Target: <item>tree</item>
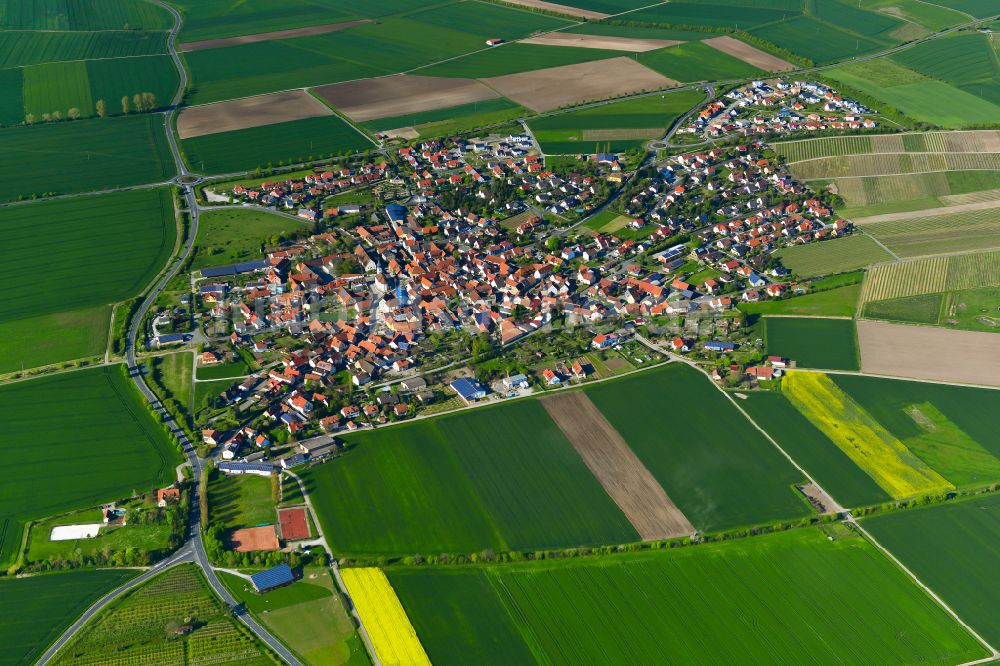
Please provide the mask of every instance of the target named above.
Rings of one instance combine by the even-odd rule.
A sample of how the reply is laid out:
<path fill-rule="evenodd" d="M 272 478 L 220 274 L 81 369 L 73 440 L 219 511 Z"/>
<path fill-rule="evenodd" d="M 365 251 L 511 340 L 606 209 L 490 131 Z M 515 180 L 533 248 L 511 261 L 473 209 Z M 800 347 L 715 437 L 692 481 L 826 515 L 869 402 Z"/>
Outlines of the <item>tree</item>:
<path fill-rule="evenodd" d="M 25 122 L 30 125 L 34 123 L 36 119 L 34 114 L 28 113 L 25 117 Z"/>
<path fill-rule="evenodd" d="M 279 472 L 272 472 L 271 477 L 271 487 L 272 501 L 276 503 L 280 502 L 281 498 L 281 482 Z"/>
<path fill-rule="evenodd" d="M 144 110 L 142 102 L 142 96 L 137 92 L 132 98 L 132 103 L 133 107 L 137 113 Z"/>
<path fill-rule="evenodd" d="M 97 114 L 99 118 L 104 118 L 107 116 L 107 112 L 106 103 L 104 99 L 98 99 L 95 105 Z"/>
<path fill-rule="evenodd" d="M 63 116 L 61 111 L 54 111 L 51 116 L 52 120 L 55 121 L 61 121 Z"/>
<path fill-rule="evenodd" d="M 72 120 L 77 120 L 81 118 L 81 113 L 79 109 L 75 107 L 68 109 L 68 117 Z"/>
<path fill-rule="evenodd" d="M 130 113 L 130 105 L 129 98 L 127 95 L 122 97 L 121 102 L 122 109 L 122 113 L 126 115 Z"/>
<path fill-rule="evenodd" d="M 150 111 L 156 108 L 157 104 L 156 96 L 151 92 L 143 92 L 142 95 L 142 100 L 145 110 Z"/>
<path fill-rule="evenodd" d="M 208 500 L 208 483 L 210 471 L 210 465 L 206 465 L 203 469 L 199 481 L 199 503 L 200 517 L 203 529 L 207 527 L 209 515 Z"/>

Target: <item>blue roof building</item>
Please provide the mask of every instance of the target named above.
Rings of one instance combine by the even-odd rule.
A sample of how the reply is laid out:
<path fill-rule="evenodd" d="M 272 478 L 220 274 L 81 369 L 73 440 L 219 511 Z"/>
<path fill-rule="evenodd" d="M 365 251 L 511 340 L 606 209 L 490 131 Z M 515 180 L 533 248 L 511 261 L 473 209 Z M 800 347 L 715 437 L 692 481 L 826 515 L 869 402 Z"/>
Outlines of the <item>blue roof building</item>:
<path fill-rule="evenodd" d="M 390 221 L 401 222 L 406 222 L 407 211 L 405 207 L 396 203 L 392 203 L 386 206 L 386 213 Z"/>
<path fill-rule="evenodd" d="M 466 403 L 480 400 L 486 396 L 486 392 L 474 379 L 463 377 L 452 381 L 450 386 Z"/>
<path fill-rule="evenodd" d="M 736 349 L 736 344 L 730 342 L 710 341 L 711 342 L 706 342 L 704 346 L 706 350 L 720 352 L 732 351 Z"/>
<path fill-rule="evenodd" d="M 292 571 L 287 564 L 282 564 L 273 568 L 251 575 L 251 581 L 257 592 L 264 592 L 294 582 L 294 576 Z"/>

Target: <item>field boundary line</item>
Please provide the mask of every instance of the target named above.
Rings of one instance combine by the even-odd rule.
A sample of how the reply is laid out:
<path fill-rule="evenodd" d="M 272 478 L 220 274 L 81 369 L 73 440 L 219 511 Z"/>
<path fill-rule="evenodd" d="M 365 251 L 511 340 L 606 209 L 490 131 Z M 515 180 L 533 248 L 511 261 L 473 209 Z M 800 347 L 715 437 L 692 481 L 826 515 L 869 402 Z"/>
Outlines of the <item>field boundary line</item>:
<path fill-rule="evenodd" d="M 849 316 L 825 315 L 808 315 L 786 314 L 761 314 L 761 318 L 783 318 L 806 319 L 821 319 L 844 320 L 852 320 L 856 318 Z"/>
<path fill-rule="evenodd" d="M 895 260 L 896 263 L 902 259 L 899 256 L 872 234 L 863 234 L 870 238 L 880 247 L 890 254 Z M 895 263 L 893 262 L 887 262 L 890 263 Z"/>

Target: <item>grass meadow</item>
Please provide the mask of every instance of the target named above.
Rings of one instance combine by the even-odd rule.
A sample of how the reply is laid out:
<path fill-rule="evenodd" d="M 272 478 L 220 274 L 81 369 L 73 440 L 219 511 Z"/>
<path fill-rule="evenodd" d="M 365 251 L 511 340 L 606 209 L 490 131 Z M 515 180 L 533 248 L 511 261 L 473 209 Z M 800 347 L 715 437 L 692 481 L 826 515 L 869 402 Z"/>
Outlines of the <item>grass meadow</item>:
<path fill-rule="evenodd" d="M 4 620 L 0 625 L 0 662 L 10 664 L 34 663 L 44 650 L 88 607 L 104 594 L 135 576 L 135 571 L 120 569 L 62 572 L 17 579 L 7 578 L 0 581 L 0 615 Z"/>
<path fill-rule="evenodd" d="M 869 237 L 863 234 L 857 233 L 846 237 L 783 248 L 776 253 L 784 266 L 800 277 L 807 278 L 853 271 L 877 263 L 891 260 L 892 256 Z"/>
<path fill-rule="evenodd" d="M 811 316 L 854 316 L 861 288 L 861 283 L 840 287 L 779 300 L 771 300 L 740 304 L 739 309 L 749 315 L 786 315 Z"/>
<path fill-rule="evenodd" d="M 994 644 L 1000 641 L 1000 611 L 994 602 L 1000 592 L 1000 580 L 996 576 L 983 574 L 994 570 L 1000 554 L 1000 495 L 992 494 L 973 497 L 919 509 L 889 513 L 865 519 L 862 524 L 868 530 L 950 606 L 984 638 Z"/>
<path fill-rule="evenodd" d="M 746 78 L 761 74 L 762 70 L 700 42 L 695 41 L 657 50 L 640 53 L 635 57 L 638 62 L 674 80 L 684 82 L 722 80 Z"/>
<path fill-rule="evenodd" d="M 841 319 L 798 317 L 765 317 L 765 339 L 768 353 L 792 359 L 801 367 L 835 370 L 859 370 L 859 356 L 854 321 L 850 319 Z"/>
<path fill-rule="evenodd" d="M 850 508 L 878 504 L 888 501 L 892 498 L 875 483 L 873 479 L 852 462 L 850 458 L 795 408 L 779 391 L 756 391 L 748 394 L 748 399 L 742 405 L 754 420 L 786 450 L 841 505 Z"/>
<path fill-rule="evenodd" d="M 207 211 L 201 216 L 198 234 L 192 256 L 192 270 L 261 258 L 260 249 L 262 245 L 275 245 L 270 239 L 307 229 L 309 224 L 304 220 L 291 218 L 251 209 L 232 209 L 228 210 Z"/>
<path fill-rule="evenodd" d="M 332 549 L 339 554 L 399 555 L 476 552 L 487 548 L 502 551 L 638 541 L 638 535 L 584 464 L 571 445 L 536 400 L 517 402 L 350 436 L 351 449 L 345 456 L 305 471 L 304 478 Z"/>
<path fill-rule="evenodd" d="M 810 515 L 811 509 L 792 487 L 803 480 L 774 446 L 755 430 L 705 375 L 685 365 L 677 364 L 665 368 L 589 387 L 584 391 L 619 432 L 683 513 L 701 533 Z"/>
<path fill-rule="evenodd" d="M 251 171 L 271 165 L 291 164 L 373 149 L 376 144 L 341 118 L 335 115 L 285 122 L 259 127 L 201 136 L 182 141 L 182 147 L 188 164 L 197 172 L 218 174 Z"/>
<path fill-rule="evenodd" d="M 9 564 L 19 545 L 24 521 L 94 505 L 168 482 L 175 477 L 174 467 L 181 459 L 119 366 L 81 370 L 0 387 L 0 410 L 5 416 L 5 448 L 7 452 L 30 451 L 31 455 L 22 457 L 18 463 L 20 471 L 6 482 L 0 500 L 0 565 Z"/>
<path fill-rule="evenodd" d="M 47 193 L 65 194 L 103 190 L 126 186 L 162 182 L 174 177 L 175 172 L 163 128 L 163 116 L 158 113 L 133 116 L 0 129 L 0 149 L 8 158 L 0 167 L 0 200 L 9 201 Z"/>
<path fill-rule="evenodd" d="M 481 663 L 741 663 L 779 660 L 795 663 L 949 664 L 985 656 L 986 650 L 866 541 L 842 530 L 830 540 L 816 527 L 748 539 L 659 552 L 452 570 L 393 568 L 387 573 L 431 659 L 438 664 L 468 663 L 465 654 L 491 656 Z"/>
<path fill-rule="evenodd" d="M 27 273 L 31 275 L 30 287 L 11 291 L 0 314 L 0 330 L 9 334 L 0 354 L 0 372 L 104 353 L 107 338 L 111 304 L 132 297 L 143 289 L 166 263 L 175 246 L 176 231 L 171 191 L 162 188 L 57 200 L 0 208 L 0 228 L 6 241 L 0 249 L 0 279 L 9 284 L 19 283 Z M 41 249 L 47 259 L 43 270 L 39 270 L 37 252 Z"/>

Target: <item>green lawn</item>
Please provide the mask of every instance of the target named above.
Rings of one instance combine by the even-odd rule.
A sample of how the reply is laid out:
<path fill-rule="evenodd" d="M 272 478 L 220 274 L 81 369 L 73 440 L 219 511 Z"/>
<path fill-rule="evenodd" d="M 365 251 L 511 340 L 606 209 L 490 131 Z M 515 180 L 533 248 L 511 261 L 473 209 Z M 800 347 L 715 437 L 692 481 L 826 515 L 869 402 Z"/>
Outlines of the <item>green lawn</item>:
<path fill-rule="evenodd" d="M 765 321 L 765 337 L 768 354 L 777 355 L 794 360 L 799 367 L 835 370 L 859 370 L 859 358 L 854 321 L 849 319 L 812 318 L 804 317 L 767 317 Z"/>
<path fill-rule="evenodd" d="M 132 185 L 162 182 L 176 175 L 166 140 L 162 114 L 144 114 L 125 117 L 43 124 L 33 126 L 0 129 L 0 150 L 7 158 L 0 167 L 0 200 L 29 198 L 34 194 L 87 192 Z"/>
<path fill-rule="evenodd" d="M 535 400 L 506 404 L 348 437 L 353 449 L 343 457 L 305 471 L 304 478 L 331 548 L 338 554 L 376 554 L 399 555 L 475 552 L 488 548 L 498 551 L 638 541 L 638 535 L 594 478 L 565 437 Z"/>
<path fill-rule="evenodd" d="M 851 271 L 866 267 L 872 264 L 891 260 L 892 256 L 865 234 L 856 233 L 846 237 L 783 248 L 776 253 L 784 266 L 799 276 L 807 278 Z"/>
<path fill-rule="evenodd" d="M 282 237 L 308 229 L 309 222 L 249 208 L 206 211 L 200 218 L 198 234 L 192 254 L 192 270 L 238 262 L 249 261 L 262 258 L 261 247 L 276 245 Z"/>
<path fill-rule="evenodd" d="M 754 429 L 707 377 L 686 365 L 676 365 L 585 388 L 586 393 L 624 438 L 678 507 L 701 533 L 809 515 L 810 509 L 793 487 L 803 479 L 773 445 Z"/>
<path fill-rule="evenodd" d="M 287 165 L 369 150 L 374 147 L 373 142 L 341 118 L 334 115 L 279 123 L 265 126 L 206 135 L 188 139 L 181 142 L 188 164 L 199 173 L 221 174 L 251 171 L 271 165 Z"/>
<path fill-rule="evenodd" d="M 755 391 L 748 394 L 748 399 L 740 403 L 755 421 L 789 453 L 837 502 L 846 507 L 857 507 L 878 504 L 892 499 L 869 476 L 858 467 L 830 440 L 795 408 L 779 391 Z"/>
<path fill-rule="evenodd" d="M 854 316 L 861 288 L 860 283 L 814 292 L 782 299 L 740 304 L 738 309 L 750 315 L 789 315 L 812 316 Z"/>
<path fill-rule="evenodd" d="M 754 663 L 952 664 L 985 656 L 986 650 L 869 543 L 845 530 L 831 530 L 832 540 L 816 527 L 736 541 L 659 552 L 487 567 L 394 569 L 387 572 L 430 658 L 437 664 L 469 663 L 468 655 L 480 656 L 484 663 L 636 664 L 643 663 L 727 664 Z"/>
<path fill-rule="evenodd" d="M 271 478 L 252 475 L 229 475 L 215 471 L 209 485 L 209 515 L 213 524 L 220 523 L 229 528 L 251 527 L 266 524 L 276 523 L 276 515 L 271 493 Z"/>
<path fill-rule="evenodd" d="M 5 239 L 0 249 L 0 280 L 13 285 L 31 276 L 26 288 L 10 291 L 0 314 L 0 321 L 13 335 L 0 353 L 0 372 L 84 356 L 102 353 L 106 344 L 110 304 L 127 299 L 142 290 L 163 267 L 174 248 L 176 229 L 171 191 L 162 188 L 49 201 L 0 208 L 0 231 Z M 38 264 L 39 250 L 45 255 L 44 270 Z"/>
<path fill-rule="evenodd" d="M 1000 495 L 992 494 L 919 509 L 890 513 L 865 519 L 863 525 L 967 622 L 988 641 L 995 644 L 1000 638 L 1000 611 L 994 601 L 1000 593 L 1000 579 L 993 575 L 1000 552 Z"/>
<path fill-rule="evenodd" d="M 213 380 L 233 378 L 239 378 L 250 373 L 250 369 L 244 360 L 240 359 L 238 361 L 203 367 L 198 367 L 197 376 L 199 380 Z"/>
<path fill-rule="evenodd" d="M 121 373 L 121 365 L 78 371 L 0 387 L 0 413 L 5 414 L 5 434 L 3 445 L 8 454 L 30 450 L 32 455 L 19 458 L 19 473 L 8 479 L 0 493 L 0 564 L 8 563 L 20 541 L 23 521 L 92 506 L 169 482 L 175 478 L 174 468 L 182 458 L 170 445 L 161 426 L 155 422 L 129 380 Z M 40 483 L 45 489 L 44 494 L 36 492 Z"/>
<path fill-rule="evenodd" d="M 191 352 L 179 352 L 158 357 L 153 360 L 154 371 L 158 376 L 158 381 L 168 393 L 168 397 L 175 399 L 187 410 L 190 403 L 192 391 L 191 377 L 193 369 L 193 360 Z"/>
<path fill-rule="evenodd" d="M 897 322 L 927 324 L 934 325 L 938 324 L 945 295 L 941 293 L 934 293 L 865 303 L 863 313 L 866 318 L 871 318 Z"/>
<path fill-rule="evenodd" d="M 4 619 L 0 626 L 0 664 L 32 664 L 50 644 L 88 607 L 100 597 L 134 576 L 136 572 L 129 570 L 110 570 L 63 572 L 17 579 L 10 578 L 0 579 L 0 614 Z"/>
<path fill-rule="evenodd" d="M 99 509 L 90 509 L 37 522 L 31 527 L 26 560 L 30 562 L 43 561 L 56 556 L 68 559 L 73 552 L 78 549 L 85 555 L 92 557 L 105 548 L 115 551 L 123 551 L 131 547 L 147 552 L 165 552 L 169 547 L 170 526 L 166 524 L 145 525 L 139 524 L 102 528 L 99 536 L 93 538 L 73 540 L 50 541 L 49 537 L 54 526 L 62 525 L 100 523 L 103 518 Z"/>

